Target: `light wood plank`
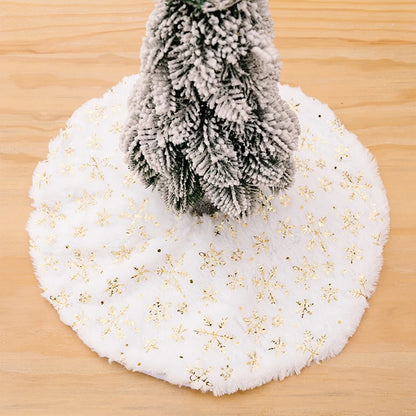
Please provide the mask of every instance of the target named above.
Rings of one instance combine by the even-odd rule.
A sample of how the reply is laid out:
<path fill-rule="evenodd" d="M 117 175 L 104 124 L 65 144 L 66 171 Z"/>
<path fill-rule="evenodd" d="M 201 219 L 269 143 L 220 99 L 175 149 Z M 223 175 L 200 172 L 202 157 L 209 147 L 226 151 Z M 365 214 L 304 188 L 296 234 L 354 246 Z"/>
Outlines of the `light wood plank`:
<path fill-rule="evenodd" d="M 391 204 L 391 236 L 385 252 L 385 262 L 378 286 L 357 332 L 341 354 L 282 382 L 273 382 L 255 390 L 219 398 L 186 389 L 180 389 L 147 376 L 129 372 L 117 364 L 109 364 L 83 345 L 72 330 L 61 323 L 56 313 L 40 294 L 28 254 L 28 238 L 24 227 L 31 209 L 28 193 L 35 164 L 46 157 L 48 144 L 76 108 L 91 98 L 100 96 L 124 76 L 139 70 L 139 52 L 147 18 L 153 7 L 152 0 L 78 0 L 70 1 L 21 0 L 0 2 L 0 213 L 0 414 L 5 415 L 254 415 L 258 416 L 371 415 L 415 416 L 416 364 L 415 278 L 416 270 L 416 102 L 416 2 L 409 0 L 382 0 L 270 1 L 276 30 L 275 42 L 283 59 L 282 82 L 301 87 L 305 93 L 329 104 L 344 123 L 376 156 Z"/>

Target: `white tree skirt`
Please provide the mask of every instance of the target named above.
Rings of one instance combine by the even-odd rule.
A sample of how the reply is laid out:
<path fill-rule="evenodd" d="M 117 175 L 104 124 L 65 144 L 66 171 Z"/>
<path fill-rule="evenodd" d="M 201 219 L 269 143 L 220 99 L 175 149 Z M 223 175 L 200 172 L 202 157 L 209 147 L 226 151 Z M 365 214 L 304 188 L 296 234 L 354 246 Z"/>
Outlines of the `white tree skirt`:
<path fill-rule="evenodd" d="M 146 189 L 129 171 L 118 148 L 120 132 L 127 117 L 127 100 L 138 74 L 125 78 L 101 98 L 88 101 L 73 114 L 66 127 L 50 144 L 48 158 L 36 167 L 31 192 L 34 209 L 27 226 L 31 239 L 31 256 L 44 296 L 57 310 L 62 321 L 73 328 L 84 343 L 99 354 L 132 370 L 142 372 L 171 382 L 220 395 L 250 388 L 299 372 L 303 367 L 338 354 L 356 329 L 375 287 L 382 264 L 382 251 L 388 235 L 389 210 L 384 188 L 371 155 L 342 125 L 327 106 L 303 94 L 300 89 L 282 85 L 281 94 L 298 114 L 302 129 L 299 150 L 296 154 L 297 172 L 294 185 L 285 193 L 275 197 L 267 193 L 261 196 L 259 209 L 249 220 L 234 222 L 222 215 L 197 217 L 186 215 L 179 217 L 167 211 L 158 192 Z"/>

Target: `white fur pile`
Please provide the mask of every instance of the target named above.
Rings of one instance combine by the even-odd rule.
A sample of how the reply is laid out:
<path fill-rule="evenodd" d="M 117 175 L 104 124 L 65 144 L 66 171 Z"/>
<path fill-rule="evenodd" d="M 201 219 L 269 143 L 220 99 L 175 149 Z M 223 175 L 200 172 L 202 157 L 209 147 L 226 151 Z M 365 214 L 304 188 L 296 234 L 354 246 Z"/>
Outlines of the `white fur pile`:
<path fill-rule="evenodd" d="M 389 231 L 389 206 L 375 161 L 354 135 L 345 130 L 328 107 L 302 93 L 300 89 L 281 85 L 281 95 L 297 112 L 302 129 L 295 183 L 286 193 L 275 197 L 264 194 L 263 204 L 252 218 L 237 223 L 219 215 L 198 218 L 186 215 L 179 218 L 166 210 L 158 192 L 145 189 L 128 170 L 118 147 L 120 132 L 127 115 L 127 100 L 138 75 L 133 75 L 125 78 L 101 98 L 88 101 L 75 112 L 57 138 L 51 141 L 47 160 L 39 163 L 35 171 L 31 193 L 34 209 L 27 226 L 31 239 L 31 253 L 36 273 L 45 297 L 57 310 L 62 321 L 73 327 L 83 342 L 100 355 L 119 362 L 130 370 L 143 372 L 182 386 L 187 386 L 220 395 L 250 388 L 299 372 L 304 367 L 339 353 L 356 329 L 375 287 L 382 264 L 382 251 Z"/>

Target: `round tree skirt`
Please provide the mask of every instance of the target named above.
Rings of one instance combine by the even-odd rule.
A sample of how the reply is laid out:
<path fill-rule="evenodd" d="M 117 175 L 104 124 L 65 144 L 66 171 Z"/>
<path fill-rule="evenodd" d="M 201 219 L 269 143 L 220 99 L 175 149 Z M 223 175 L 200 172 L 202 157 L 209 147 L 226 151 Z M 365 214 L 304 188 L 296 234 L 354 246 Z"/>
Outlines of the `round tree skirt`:
<path fill-rule="evenodd" d="M 54 306 L 63 322 L 73 328 L 84 343 L 99 354 L 126 367 L 180 385 L 220 395 L 250 388 L 297 373 L 304 367 L 339 353 L 356 329 L 375 287 L 382 264 L 382 251 L 388 235 L 389 209 L 383 185 L 371 154 L 343 126 L 326 105 L 304 95 L 300 89 L 281 85 L 281 95 L 298 114 L 302 130 L 296 159 L 297 171 L 293 187 L 276 196 L 266 192 L 259 195 L 259 207 L 247 220 L 234 221 L 221 214 L 198 217 L 188 214 L 179 216 L 167 210 L 158 191 L 146 189 L 128 168 L 118 147 L 123 124 L 127 118 L 127 101 L 138 75 L 125 78 L 101 98 L 90 100 L 74 112 L 64 129 L 50 144 L 48 158 L 36 167 L 31 192 L 34 208 L 28 224 L 33 262 L 45 298 Z"/>

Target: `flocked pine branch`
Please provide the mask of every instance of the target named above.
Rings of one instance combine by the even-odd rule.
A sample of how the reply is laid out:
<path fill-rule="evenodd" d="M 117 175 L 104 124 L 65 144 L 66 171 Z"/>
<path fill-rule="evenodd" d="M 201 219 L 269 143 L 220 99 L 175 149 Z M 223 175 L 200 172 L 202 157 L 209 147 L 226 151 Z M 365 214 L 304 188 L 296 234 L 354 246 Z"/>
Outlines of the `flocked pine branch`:
<path fill-rule="evenodd" d="M 129 166 L 148 185 L 157 187 L 170 207 L 179 212 L 192 211 L 199 213 L 219 210 L 235 218 L 249 215 L 256 204 L 259 190 L 266 187 L 275 192 L 288 187 L 293 180 L 294 168 L 292 153 L 296 147 L 300 130 L 297 117 L 280 97 L 278 87 L 281 65 L 278 53 L 273 44 L 273 26 L 267 0 L 159 0 L 149 20 L 142 50 L 140 75 L 129 99 L 129 114 L 121 140 L 121 147 L 126 153 Z"/>

